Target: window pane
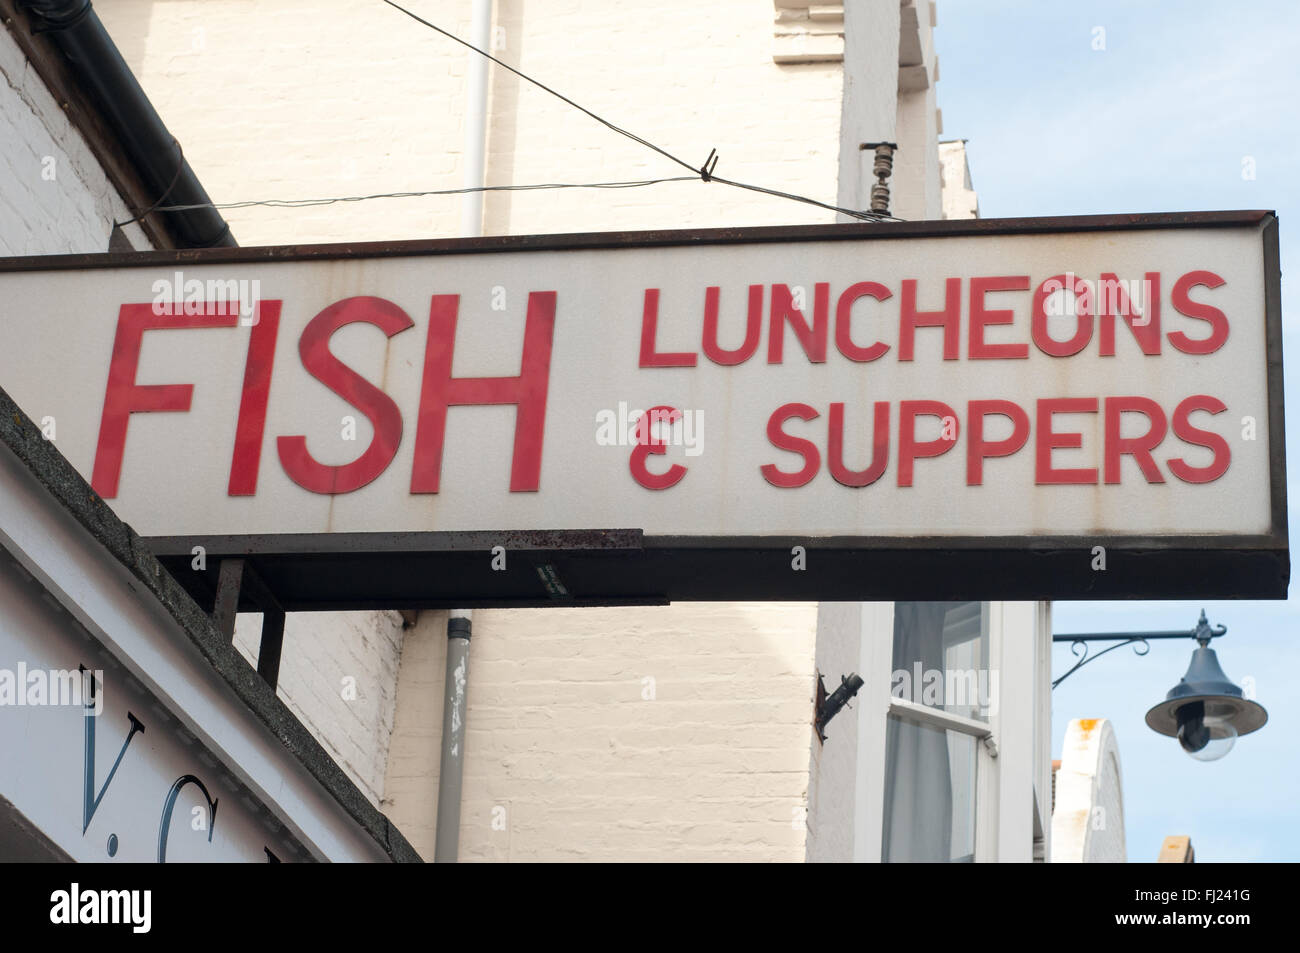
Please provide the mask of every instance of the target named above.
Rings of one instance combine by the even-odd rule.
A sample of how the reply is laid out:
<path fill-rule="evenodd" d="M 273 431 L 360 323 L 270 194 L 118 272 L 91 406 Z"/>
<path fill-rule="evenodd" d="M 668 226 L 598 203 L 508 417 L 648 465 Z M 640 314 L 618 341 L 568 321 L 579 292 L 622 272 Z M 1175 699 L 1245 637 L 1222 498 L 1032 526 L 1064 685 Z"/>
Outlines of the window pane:
<path fill-rule="evenodd" d="M 976 738 L 959 732 L 924 726 L 890 715 L 887 726 L 886 753 L 887 772 L 885 789 L 882 859 L 887 862 L 973 862 L 975 845 L 975 802 L 977 759 Z"/>
<path fill-rule="evenodd" d="M 892 692 L 893 696 L 986 722 L 996 686 L 988 669 L 987 602 L 897 602 L 894 614 Z"/>

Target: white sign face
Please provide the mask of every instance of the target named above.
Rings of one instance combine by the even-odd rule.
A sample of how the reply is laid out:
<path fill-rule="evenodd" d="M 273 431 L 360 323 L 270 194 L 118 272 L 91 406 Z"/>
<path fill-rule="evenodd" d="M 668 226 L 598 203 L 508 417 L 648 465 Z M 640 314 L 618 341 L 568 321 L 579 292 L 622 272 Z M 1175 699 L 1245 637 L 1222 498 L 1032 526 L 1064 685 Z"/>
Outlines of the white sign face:
<path fill-rule="evenodd" d="M 0 790 L 43 835 L 78 862 L 286 862 L 310 858 L 284 825 L 257 802 L 223 765 L 108 653 L 87 638 L 68 614 L 55 608 L 41 589 L 6 559 L 0 569 L 0 604 L 3 608 L 0 647 Z"/>
<path fill-rule="evenodd" d="M 0 354 L 0 382 L 113 507 L 143 536 L 545 530 L 638 527 L 649 537 L 919 538 L 1265 536 L 1275 531 L 1273 500 L 1281 447 L 1272 445 L 1265 236 L 1271 215 L 1233 225 L 979 234 L 969 229 L 933 237 L 773 240 L 615 247 L 280 261 L 248 251 L 261 260 L 0 273 L 6 346 Z"/>

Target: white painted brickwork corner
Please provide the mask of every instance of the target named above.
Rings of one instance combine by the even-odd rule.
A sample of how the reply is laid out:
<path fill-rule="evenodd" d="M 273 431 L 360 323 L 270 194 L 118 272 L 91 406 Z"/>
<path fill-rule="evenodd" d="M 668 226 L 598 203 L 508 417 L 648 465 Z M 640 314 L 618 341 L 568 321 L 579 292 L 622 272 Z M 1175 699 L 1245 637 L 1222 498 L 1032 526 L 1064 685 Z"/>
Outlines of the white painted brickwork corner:
<path fill-rule="evenodd" d="M 6 185 L 0 192 L 0 256 L 98 252 L 107 251 L 113 220 L 125 221 L 132 217 L 79 131 L 72 127 L 62 110 L 6 29 L 0 29 L 0 179 Z M 134 248 L 150 247 L 139 228 L 133 225 L 126 230 Z"/>

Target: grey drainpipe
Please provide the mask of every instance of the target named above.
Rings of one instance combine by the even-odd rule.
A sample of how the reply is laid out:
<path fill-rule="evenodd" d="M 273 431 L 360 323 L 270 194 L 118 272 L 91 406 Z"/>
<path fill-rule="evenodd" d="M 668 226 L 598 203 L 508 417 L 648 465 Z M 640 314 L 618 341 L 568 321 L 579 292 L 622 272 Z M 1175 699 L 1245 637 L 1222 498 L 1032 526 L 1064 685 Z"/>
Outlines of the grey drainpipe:
<path fill-rule="evenodd" d="M 472 624 L 470 610 L 452 610 L 448 619 L 441 757 L 440 761 L 435 839 L 435 863 L 457 863 L 464 757 L 469 651 Z"/>
<path fill-rule="evenodd" d="M 179 151 L 178 146 L 117 49 L 88 0 L 20 0 L 36 17 L 36 32 L 46 33 L 69 61 L 82 87 L 89 93 L 121 143 L 125 153 L 148 190 L 165 205 L 207 204 L 212 201 Z M 154 213 L 163 221 L 179 247 L 194 248 L 237 245 L 226 222 L 217 209 L 200 208 L 187 211 Z"/>
<path fill-rule="evenodd" d="M 469 651 L 472 612 L 458 609 L 450 611 L 445 675 L 442 747 L 440 763 L 435 840 L 435 863 L 457 862 L 464 756 L 464 747 Z M 470 188 L 485 185 L 485 141 L 488 101 L 488 60 L 471 51 L 468 64 L 467 87 L 464 184 Z M 474 0 L 471 13 L 471 43 L 483 51 L 490 47 L 493 0 Z M 462 209 L 462 235 L 470 237 L 482 235 L 483 192 L 466 193 Z"/>

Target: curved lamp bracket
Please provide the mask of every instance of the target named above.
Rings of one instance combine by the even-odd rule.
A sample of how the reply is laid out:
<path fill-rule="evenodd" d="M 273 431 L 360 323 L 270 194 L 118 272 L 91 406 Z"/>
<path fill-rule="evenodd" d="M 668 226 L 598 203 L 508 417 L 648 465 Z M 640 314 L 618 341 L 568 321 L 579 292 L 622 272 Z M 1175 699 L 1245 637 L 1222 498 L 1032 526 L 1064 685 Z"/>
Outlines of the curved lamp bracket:
<path fill-rule="evenodd" d="M 1072 654 L 1078 659 L 1072 667 L 1051 683 L 1053 689 L 1086 664 L 1116 649 L 1129 645 L 1133 646 L 1136 656 L 1146 656 L 1150 649 L 1149 641 L 1160 639 L 1191 638 L 1203 647 L 1208 645 L 1212 639 L 1223 636 L 1228 628 L 1222 625 L 1210 626 L 1203 609 L 1196 626 L 1190 630 L 1170 630 L 1141 633 L 1134 632 L 1084 633 L 1053 635 L 1053 642 L 1070 642 Z M 1117 643 L 1092 654 L 1089 645 L 1093 642 L 1112 642 Z"/>

